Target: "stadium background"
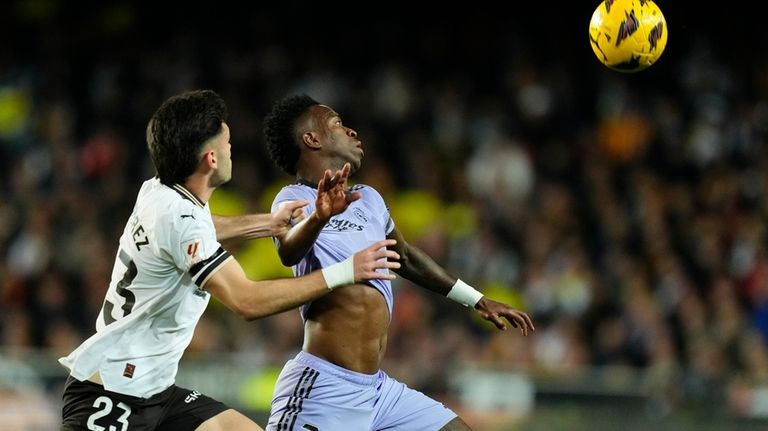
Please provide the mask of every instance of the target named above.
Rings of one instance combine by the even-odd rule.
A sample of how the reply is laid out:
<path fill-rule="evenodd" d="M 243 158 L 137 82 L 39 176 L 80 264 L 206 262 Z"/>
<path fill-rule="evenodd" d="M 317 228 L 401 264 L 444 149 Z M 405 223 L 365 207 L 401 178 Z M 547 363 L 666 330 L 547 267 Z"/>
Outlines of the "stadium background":
<path fill-rule="evenodd" d="M 153 110 L 169 95 L 191 88 L 212 88 L 222 94 L 230 106 L 235 178 L 210 203 L 219 214 L 266 210 L 276 189 L 292 180 L 274 169 L 263 151 L 260 121 L 272 102 L 287 93 L 305 92 L 334 107 L 363 138 L 367 156 L 356 181 L 375 185 L 388 200 L 399 227 L 411 241 L 478 288 L 530 311 L 538 329 L 532 337 L 495 332 L 459 307 L 399 280 L 385 369 L 413 387 L 438 397 L 461 413 L 477 430 L 762 429 L 768 417 L 768 260 L 765 225 L 767 188 L 768 68 L 761 18 L 743 3 L 708 9 L 695 2 L 659 1 L 671 29 L 666 53 L 651 69 L 632 76 L 609 71 L 596 61 L 587 42 L 587 23 L 596 4 L 558 3 L 423 5 L 393 3 L 237 5 L 225 1 L 196 6 L 108 1 L 90 4 L 48 0 L 9 0 L 0 4 L 0 402 L 0 429 L 55 430 L 64 371 L 54 361 L 90 334 L 108 281 L 117 239 L 141 183 L 151 172 L 144 146 L 144 127 Z M 301 347 L 301 329 L 296 311 L 251 323 L 242 322 L 212 302 L 181 365 L 179 381 L 230 402 L 263 423 L 273 380 L 283 361 Z M 268 239 L 233 249 L 253 277 L 286 276 Z"/>

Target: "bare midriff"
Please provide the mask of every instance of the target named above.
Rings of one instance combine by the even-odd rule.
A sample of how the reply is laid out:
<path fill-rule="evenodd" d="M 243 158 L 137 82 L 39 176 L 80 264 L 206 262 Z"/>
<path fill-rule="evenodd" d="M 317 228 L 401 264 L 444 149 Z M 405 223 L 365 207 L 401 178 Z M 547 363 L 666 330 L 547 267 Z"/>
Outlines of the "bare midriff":
<path fill-rule="evenodd" d="M 357 284 L 339 288 L 322 298 L 314 301 L 308 313 L 305 327 L 304 350 L 309 353 L 346 369 L 365 374 L 373 374 L 378 372 L 387 345 L 387 334 L 390 318 L 386 301 L 383 295 L 373 287 L 363 284 Z"/>

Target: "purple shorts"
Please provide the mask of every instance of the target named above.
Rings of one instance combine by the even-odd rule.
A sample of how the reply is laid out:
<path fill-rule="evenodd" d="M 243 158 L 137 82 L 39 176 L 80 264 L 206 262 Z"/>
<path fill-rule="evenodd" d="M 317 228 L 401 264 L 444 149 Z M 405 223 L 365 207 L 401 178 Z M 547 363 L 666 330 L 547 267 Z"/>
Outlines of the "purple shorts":
<path fill-rule="evenodd" d="M 457 416 L 442 404 L 413 389 L 391 378 L 382 371 L 372 375 L 349 371 L 303 351 L 285 365 L 277 381 L 266 431 L 332 431 L 339 430 L 362 431 L 437 431 Z"/>

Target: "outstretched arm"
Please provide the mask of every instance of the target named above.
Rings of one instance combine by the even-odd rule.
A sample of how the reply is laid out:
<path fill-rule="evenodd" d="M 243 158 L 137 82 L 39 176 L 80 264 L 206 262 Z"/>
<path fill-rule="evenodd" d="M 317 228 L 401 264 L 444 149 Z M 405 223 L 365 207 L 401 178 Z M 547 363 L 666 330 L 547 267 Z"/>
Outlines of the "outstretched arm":
<path fill-rule="evenodd" d="M 350 203 L 360 198 L 360 192 L 348 193 L 348 177 L 352 166 L 348 163 L 332 176 L 330 170 L 325 171 L 323 179 L 319 182 L 315 210 L 300 222 L 280 235 L 276 235 L 278 246 L 278 253 L 284 266 L 291 266 L 297 263 L 310 249 L 319 235 L 322 229 L 332 216 L 342 213 L 348 207 Z"/>
<path fill-rule="evenodd" d="M 395 271 L 399 275 L 421 286 L 454 300 L 467 306 L 471 306 L 480 313 L 481 317 L 493 323 L 499 330 L 507 330 L 505 319 L 514 327 L 519 329 L 524 336 L 535 330 L 532 320 L 528 315 L 505 304 L 491 299 L 484 296 L 462 281 L 448 274 L 446 270 L 420 249 L 407 243 L 396 227 L 387 238 L 397 240 L 396 244 L 389 247 L 400 255 L 401 268 Z"/>
<path fill-rule="evenodd" d="M 212 215 L 218 242 L 245 240 L 282 235 L 290 229 L 292 219 L 303 219 L 303 212 L 302 208 L 309 203 L 305 200 L 300 200 L 285 203 L 279 210 L 273 213 L 238 215 L 240 216 L 226 216 Z"/>
<path fill-rule="evenodd" d="M 318 298 L 341 286 L 374 279 L 394 279 L 394 275 L 387 272 L 378 272 L 377 269 L 396 269 L 400 266 L 397 253 L 385 248 L 394 244 L 393 240 L 382 240 L 356 253 L 347 260 L 301 277 L 256 281 L 248 279 L 239 263 L 233 257 L 209 278 L 203 287 L 233 311 L 247 320 L 252 320 L 288 310 Z"/>

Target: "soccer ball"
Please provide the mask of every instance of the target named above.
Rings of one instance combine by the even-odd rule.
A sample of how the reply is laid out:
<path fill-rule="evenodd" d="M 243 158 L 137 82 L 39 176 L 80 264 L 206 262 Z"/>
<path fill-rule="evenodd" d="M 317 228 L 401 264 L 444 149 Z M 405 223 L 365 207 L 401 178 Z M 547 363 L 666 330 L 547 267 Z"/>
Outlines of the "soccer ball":
<path fill-rule="evenodd" d="M 665 19 L 659 7 L 652 0 L 603 0 L 595 10 L 590 21 L 589 32 L 590 43 L 595 54 L 602 63 L 612 69 L 623 72 L 636 72 L 644 69 L 655 63 L 664 51 L 667 41 L 668 32 Z"/>

